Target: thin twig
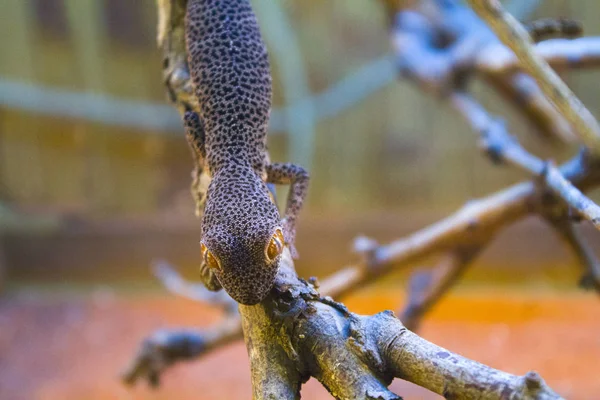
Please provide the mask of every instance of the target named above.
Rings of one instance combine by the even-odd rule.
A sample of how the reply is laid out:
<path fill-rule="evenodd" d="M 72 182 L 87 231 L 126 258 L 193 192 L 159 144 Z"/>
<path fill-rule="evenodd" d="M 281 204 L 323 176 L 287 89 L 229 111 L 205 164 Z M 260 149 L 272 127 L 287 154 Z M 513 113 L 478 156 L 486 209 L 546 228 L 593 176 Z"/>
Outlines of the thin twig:
<path fill-rule="evenodd" d="M 459 249 L 449 252 L 433 270 L 429 271 L 417 271 L 413 273 L 409 281 L 408 300 L 406 305 L 401 314 L 400 319 L 407 328 L 413 331 L 417 329 L 423 315 L 429 311 L 433 305 L 439 301 L 442 297 L 454 284 L 458 280 L 482 247 L 481 245 L 476 247 L 468 249 Z"/>
<path fill-rule="evenodd" d="M 564 200 L 568 206 L 569 206 L 581 216 L 591 222 L 596 228 L 600 230 L 600 207 L 586 196 L 562 175 L 553 163 L 548 162 L 544 173 L 545 183 L 552 191 L 555 194 Z"/>
<path fill-rule="evenodd" d="M 571 144 L 576 142 L 577 138 L 570 124 L 556 110 L 552 104 L 545 96 L 533 78 L 526 74 L 519 71 L 506 73 L 496 74 L 483 73 L 483 76 L 486 82 L 494 88 L 514 110 L 521 114 L 529 125 L 533 127 L 532 131 L 537 134 L 546 142 L 553 144 L 554 142 Z"/>
<path fill-rule="evenodd" d="M 548 218 L 551 224 L 573 251 L 578 261 L 585 269 L 584 274 L 579 284 L 585 288 L 592 288 L 600 295 L 600 262 L 591 247 L 587 244 L 585 239 L 580 233 L 575 226 L 568 218 L 552 219 Z"/>
<path fill-rule="evenodd" d="M 202 331 L 183 330 L 171 331 L 160 330 L 144 340 L 137 353 L 120 377 L 125 384 L 132 385 L 141 380 L 146 380 L 151 386 L 157 386 L 163 371 L 177 362 L 196 359 L 243 337 L 239 316 L 229 316 L 217 324 Z"/>
<path fill-rule="evenodd" d="M 169 291 L 177 296 L 204 303 L 218 306 L 222 308 L 229 314 L 237 314 L 237 302 L 230 297 L 225 291 L 210 291 L 202 284 L 192 283 L 185 280 L 170 264 L 163 260 L 158 260 L 153 263 L 153 269 L 156 276 Z"/>
<path fill-rule="evenodd" d="M 600 64 L 600 37 L 584 37 L 573 40 L 561 39 L 553 39 L 541 42 L 533 46 L 536 55 L 544 60 L 554 69 L 597 68 Z M 508 47 L 500 43 L 494 43 L 482 49 L 473 62 L 474 67 L 477 71 L 496 74 L 501 73 L 513 72 L 519 69 L 524 69 L 516 55 Z"/>
<path fill-rule="evenodd" d="M 583 33 L 583 28 L 577 21 L 566 18 L 544 18 L 542 19 L 534 20 L 526 23 L 525 27 L 531 38 L 535 42 L 546 40 L 551 37 L 556 37 L 573 38 L 581 36 Z"/>
<path fill-rule="evenodd" d="M 481 138 L 481 146 L 494 162 L 506 162 L 519 168 L 527 171 L 535 175 L 541 174 L 544 169 L 544 162 L 523 149 L 518 143 L 517 139 L 508 133 L 505 122 L 500 119 L 491 117 L 487 112 L 473 97 L 466 93 L 454 92 L 449 99 L 454 108 L 461 113 L 466 120 L 469 121 L 474 130 L 480 134 Z"/>

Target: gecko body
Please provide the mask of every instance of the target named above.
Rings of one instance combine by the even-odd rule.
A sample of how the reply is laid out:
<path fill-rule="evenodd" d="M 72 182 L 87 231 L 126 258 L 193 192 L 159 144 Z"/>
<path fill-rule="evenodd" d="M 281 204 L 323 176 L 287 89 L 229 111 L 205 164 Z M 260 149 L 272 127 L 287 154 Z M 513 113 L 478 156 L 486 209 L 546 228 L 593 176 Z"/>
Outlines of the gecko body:
<path fill-rule="evenodd" d="M 197 162 L 211 178 L 207 191 L 200 196 L 204 199 L 201 247 L 203 262 L 201 269 L 206 275 L 205 282 L 210 289 L 224 288 L 238 303 L 251 305 L 263 301 L 273 285 L 285 243 L 294 255 L 295 225 L 308 185 L 308 175 L 304 169 L 292 164 L 270 163 L 267 152 L 266 136 L 271 104 L 271 75 L 267 51 L 262 39 L 257 21 L 248 0 L 189 0 L 186 15 L 186 43 L 193 86 L 201 108 L 200 115 L 188 110 L 184 117 L 186 135 L 194 150 Z M 266 184 L 291 184 L 284 217 L 280 215 Z"/>

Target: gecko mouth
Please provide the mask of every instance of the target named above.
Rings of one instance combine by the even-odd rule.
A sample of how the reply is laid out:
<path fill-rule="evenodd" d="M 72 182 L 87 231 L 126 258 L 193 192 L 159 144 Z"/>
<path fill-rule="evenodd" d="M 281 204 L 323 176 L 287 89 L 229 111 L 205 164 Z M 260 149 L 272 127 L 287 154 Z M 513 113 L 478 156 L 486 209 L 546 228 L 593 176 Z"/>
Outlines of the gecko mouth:
<path fill-rule="evenodd" d="M 278 262 L 271 266 L 260 265 L 256 265 L 241 271 L 242 272 L 234 273 L 223 271 L 215 271 L 218 279 L 225 291 L 237 302 L 244 305 L 254 305 L 259 303 L 265 299 L 273 287 L 278 268 Z"/>

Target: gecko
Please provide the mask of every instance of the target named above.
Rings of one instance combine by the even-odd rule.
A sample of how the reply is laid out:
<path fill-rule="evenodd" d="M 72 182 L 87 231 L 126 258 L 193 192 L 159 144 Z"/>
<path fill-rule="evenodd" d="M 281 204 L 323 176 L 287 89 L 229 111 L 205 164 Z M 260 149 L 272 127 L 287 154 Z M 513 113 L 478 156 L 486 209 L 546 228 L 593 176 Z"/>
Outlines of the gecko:
<path fill-rule="evenodd" d="M 200 112 L 186 111 L 183 118 L 186 135 L 200 169 L 211 178 L 205 193 L 197 195 L 203 203 L 200 246 L 202 259 L 201 270 L 206 276 L 203 280 L 211 290 L 223 289 L 240 304 L 253 305 L 262 301 L 272 289 L 285 246 L 289 248 L 292 257 L 297 258 L 295 246 L 296 222 L 308 189 L 309 175 L 303 167 L 289 163 L 270 163 L 267 150 L 267 131 L 271 107 L 272 81 L 267 50 L 262 38 L 257 19 L 248 0 L 188 0 L 185 19 L 185 39 L 192 85 L 200 106 Z M 282 217 L 267 184 L 290 185 L 284 213 Z"/>

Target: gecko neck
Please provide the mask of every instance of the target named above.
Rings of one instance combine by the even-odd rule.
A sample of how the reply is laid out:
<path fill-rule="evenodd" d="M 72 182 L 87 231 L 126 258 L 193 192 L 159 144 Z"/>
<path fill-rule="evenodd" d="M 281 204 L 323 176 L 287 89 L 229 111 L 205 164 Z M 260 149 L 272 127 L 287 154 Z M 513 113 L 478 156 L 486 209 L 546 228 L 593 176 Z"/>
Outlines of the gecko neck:
<path fill-rule="evenodd" d="M 208 164 L 212 175 L 224 169 L 247 167 L 253 169 L 257 174 L 262 176 L 267 161 L 266 140 L 266 129 L 257 129 L 257 127 L 245 126 L 219 127 L 219 129 L 211 129 L 209 121 L 206 137 L 206 151 Z"/>
<path fill-rule="evenodd" d="M 230 174 L 233 176 L 239 175 L 240 171 L 244 171 L 243 176 L 247 177 L 251 176 L 246 172 L 251 171 L 255 177 L 264 181 L 265 169 L 265 163 L 252 163 L 250 157 L 232 157 L 221 161 L 210 164 L 211 175 L 214 176 L 222 174 Z"/>

